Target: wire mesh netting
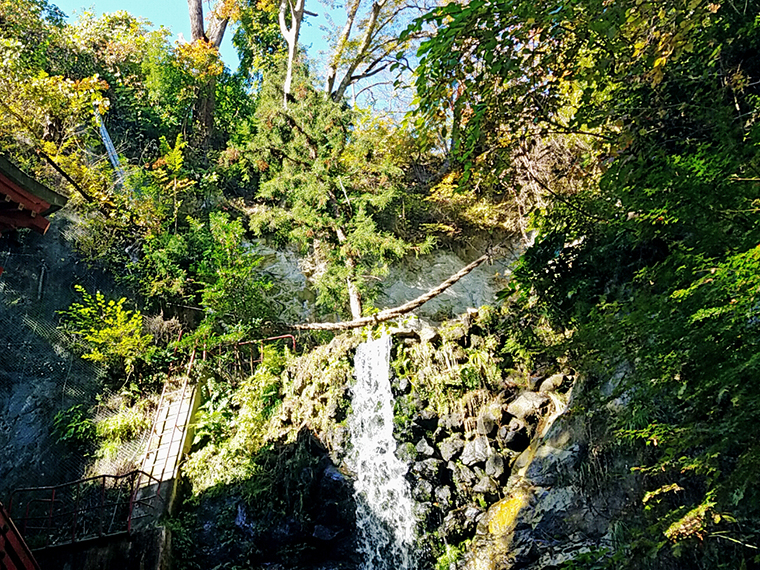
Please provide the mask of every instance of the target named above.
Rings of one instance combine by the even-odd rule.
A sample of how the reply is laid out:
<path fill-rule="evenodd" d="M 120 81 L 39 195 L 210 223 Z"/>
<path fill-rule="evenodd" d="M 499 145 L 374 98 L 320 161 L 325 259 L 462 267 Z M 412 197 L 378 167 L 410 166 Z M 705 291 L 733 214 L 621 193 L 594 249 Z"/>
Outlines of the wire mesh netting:
<path fill-rule="evenodd" d="M 102 368 L 75 355 L 67 347 L 64 336 L 58 328 L 60 315 L 76 298 L 74 285 L 79 284 L 89 291 L 109 291 L 112 284 L 104 273 L 92 269 L 73 252 L 67 233 L 72 223 L 58 214 L 46 236 L 24 231 L 0 238 L 0 266 L 4 269 L 0 279 L 0 415 L 0 446 L 4 451 L 0 458 L 0 500 L 5 500 L 14 488 L 53 485 L 82 478 L 89 460 L 88 450 L 62 445 L 53 434 L 53 419 L 58 412 L 79 404 L 86 411 L 96 404 L 96 395 L 108 398 L 112 391 L 105 383 L 105 374 Z M 118 453 L 134 454 L 136 450 L 126 447 Z"/>

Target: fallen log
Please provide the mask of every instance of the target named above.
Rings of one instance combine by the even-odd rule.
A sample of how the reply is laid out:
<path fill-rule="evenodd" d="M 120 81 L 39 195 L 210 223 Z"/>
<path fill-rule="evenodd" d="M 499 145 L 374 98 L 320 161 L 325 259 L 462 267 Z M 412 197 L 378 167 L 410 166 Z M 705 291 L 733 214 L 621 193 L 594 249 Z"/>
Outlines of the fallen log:
<path fill-rule="evenodd" d="M 490 254 L 485 254 L 465 267 L 442 283 L 415 299 L 397 307 L 381 311 L 373 315 L 345 322 L 311 323 L 292 325 L 288 328 L 296 330 L 345 330 L 383 322 L 397 318 L 414 310 L 443 292 L 490 258 Z"/>

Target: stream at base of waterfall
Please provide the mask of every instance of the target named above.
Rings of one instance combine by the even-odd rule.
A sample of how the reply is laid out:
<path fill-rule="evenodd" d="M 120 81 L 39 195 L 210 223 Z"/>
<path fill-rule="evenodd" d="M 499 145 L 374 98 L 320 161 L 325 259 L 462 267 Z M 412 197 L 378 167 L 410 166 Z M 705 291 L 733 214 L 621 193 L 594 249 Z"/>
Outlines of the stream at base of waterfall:
<path fill-rule="evenodd" d="M 413 547 L 415 532 L 415 520 L 410 489 L 405 477 L 408 467 L 395 456 L 396 442 L 393 436 L 393 402 L 389 374 L 391 336 L 384 337 L 364 343 L 357 348 L 355 359 L 356 382 L 352 390 L 352 411 L 348 419 L 352 448 L 350 464 L 356 476 L 355 488 L 356 514 L 359 550 L 363 558 L 362 570 L 413 570 L 415 566 Z"/>

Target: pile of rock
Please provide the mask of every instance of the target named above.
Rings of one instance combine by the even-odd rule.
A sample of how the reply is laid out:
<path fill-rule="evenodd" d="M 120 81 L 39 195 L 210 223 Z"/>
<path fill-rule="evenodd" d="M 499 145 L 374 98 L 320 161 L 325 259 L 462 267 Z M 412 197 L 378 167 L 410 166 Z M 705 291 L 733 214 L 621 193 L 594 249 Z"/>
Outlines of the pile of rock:
<path fill-rule="evenodd" d="M 542 419 L 555 411 L 556 399 L 549 396 L 567 392 L 573 382 L 573 377 L 562 373 L 547 377 L 533 377 L 524 390 L 506 390 L 484 402 L 472 417 L 465 412 L 453 412 L 440 417 L 411 394 L 404 382 L 394 381 L 394 388 L 399 392 L 397 400 L 399 409 L 396 433 L 398 443 L 397 456 L 410 464 L 408 479 L 424 525 L 423 533 L 434 533 L 448 543 L 455 544 L 473 536 L 489 505 L 504 497 L 512 466 L 520 455 L 528 449 L 535 435 L 540 432 Z"/>

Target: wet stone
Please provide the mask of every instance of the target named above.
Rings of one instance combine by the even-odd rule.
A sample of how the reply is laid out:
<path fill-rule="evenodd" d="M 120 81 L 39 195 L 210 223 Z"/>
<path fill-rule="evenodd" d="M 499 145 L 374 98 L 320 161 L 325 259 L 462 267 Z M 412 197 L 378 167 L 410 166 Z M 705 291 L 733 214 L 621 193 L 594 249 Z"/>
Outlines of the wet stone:
<path fill-rule="evenodd" d="M 436 502 L 443 508 L 449 508 L 452 503 L 452 496 L 451 489 L 447 486 L 441 486 L 436 488 L 434 493 Z"/>
<path fill-rule="evenodd" d="M 446 439 L 443 440 L 438 446 L 439 451 L 443 459 L 448 462 L 457 457 L 464 447 L 465 443 L 459 434 L 455 434 Z"/>
<path fill-rule="evenodd" d="M 477 493 L 481 493 L 487 495 L 493 495 L 498 494 L 499 488 L 495 482 L 491 477 L 483 476 L 473 488 L 473 492 Z"/>
<path fill-rule="evenodd" d="M 504 460 L 502 456 L 497 453 L 492 453 L 488 458 L 486 462 L 485 469 L 486 474 L 496 480 L 501 479 L 505 471 Z"/>
<path fill-rule="evenodd" d="M 462 488 L 469 489 L 476 480 L 475 474 L 466 466 L 450 462 L 447 466 L 452 473 L 452 478 L 458 488 Z"/>
<path fill-rule="evenodd" d="M 415 462 L 412 469 L 413 473 L 425 479 L 432 480 L 437 479 L 440 473 L 443 462 L 436 459 L 425 459 L 427 460 Z"/>
<path fill-rule="evenodd" d="M 399 444 L 396 450 L 396 457 L 401 461 L 405 463 L 409 463 L 415 460 L 417 456 L 416 448 L 413 444 L 408 442 L 404 442 Z"/>
<path fill-rule="evenodd" d="M 544 395 L 533 392 L 523 392 L 518 398 L 508 405 L 507 412 L 513 416 L 520 419 L 532 418 L 538 415 L 542 406 L 548 402 L 548 398 Z"/>
<path fill-rule="evenodd" d="M 479 436 L 465 444 L 461 459 L 462 463 L 468 466 L 471 466 L 477 463 L 485 462 L 488 457 L 490 450 L 488 439 L 483 436 Z"/>
<path fill-rule="evenodd" d="M 431 500 L 433 495 L 433 485 L 425 479 L 419 479 L 413 493 L 414 499 L 419 502 L 427 502 Z"/>
<path fill-rule="evenodd" d="M 429 457 L 434 455 L 435 450 L 428 442 L 424 437 L 416 444 L 415 448 L 418 454 Z"/>

